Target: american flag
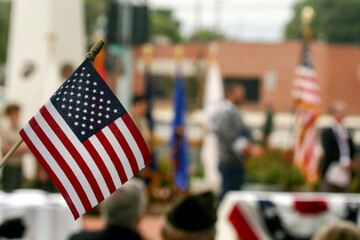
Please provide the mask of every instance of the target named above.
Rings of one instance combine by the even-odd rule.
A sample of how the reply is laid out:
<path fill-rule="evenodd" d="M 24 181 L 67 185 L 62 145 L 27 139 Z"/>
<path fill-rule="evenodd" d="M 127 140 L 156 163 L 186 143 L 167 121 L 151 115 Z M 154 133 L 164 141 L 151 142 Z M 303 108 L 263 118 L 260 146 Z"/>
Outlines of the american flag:
<path fill-rule="evenodd" d="M 296 165 L 299 166 L 308 182 L 312 183 L 316 181 L 318 177 L 318 159 L 314 152 L 317 142 L 318 136 L 315 124 L 316 120 L 319 115 L 319 111 L 321 103 L 320 92 L 312 62 L 308 45 L 305 42 L 303 49 L 300 65 L 296 69 L 296 76 L 294 80 L 294 85 L 292 94 L 297 106 L 296 115 L 296 136 L 294 152 L 294 160 Z"/>
<path fill-rule="evenodd" d="M 25 126 L 20 132 L 22 138 L 51 178 L 65 199 L 75 219 L 102 201 L 143 168 L 151 162 L 148 149 L 140 133 L 128 113 L 91 64 L 89 60 L 85 60 L 72 74 Z"/>
<path fill-rule="evenodd" d="M 322 226 L 343 221 L 349 221 L 358 225 L 360 220 L 359 216 L 360 210 L 359 199 L 356 195 L 346 194 L 303 193 L 255 192 L 244 192 L 232 192 L 225 198 L 226 202 L 220 205 L 218 222 L 220 222 L 217 232 L 219 239 L 283 240 L 308 240 L 312 239 L 313 234 L 317 232 Z"/>
<path fill-rule="evenodd" d="M 311 108 L 317 107 L 321 104 L 320 91 L 319 86 L 316 79 L 316 74 L 313 67 L 311 56 L 308 44 L 304 43 L 303 50 L 301 58 L 300 65 L 296 68 L 295 72 L 296 76 L 294 80 L 294 84 L 293 88 L 292 95 L 297 104 L 310 107 Z"/>

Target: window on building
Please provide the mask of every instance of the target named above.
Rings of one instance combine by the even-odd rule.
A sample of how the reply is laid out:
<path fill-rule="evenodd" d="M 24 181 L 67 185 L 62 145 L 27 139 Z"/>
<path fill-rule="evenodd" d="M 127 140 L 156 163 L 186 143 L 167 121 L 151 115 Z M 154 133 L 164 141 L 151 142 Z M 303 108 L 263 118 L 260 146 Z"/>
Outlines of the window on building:
<path fill-rule="evenodd" d="M 225 85 L 240 84 L 243 86 L 244 86 L 246 93 L 246 101 L 250 103 L 258 103 L 260 100 L 260 79 L 255 77 L 251 78 L 242 78 L 226 77 L 225 80 Z"/>
<path fill-rule="evenodd" d="M 173 76 L 167 75 L 152 75 L 153 90 L 154 96 L 155 99 L 164 100 L 170 100 L 172 99 L 173 91 L 173 87 L 174 81 Z M 191 76 L 191 77 L 184 77 L 185 85 L 186 96 L 187 106 L 190 108 L 194 107 L 197 105 L 197 101 L 199 92 L 199 83 L 196 77 Z"/>
<path fill-rule="evenodd" d="M 151 78 L 152 78 L 153 90 L 154 98 L 157 99 L 167 99 L 171 98 L 172 92 L 172 87 L 173 81 L 170 75 L 152 75 Z"/>

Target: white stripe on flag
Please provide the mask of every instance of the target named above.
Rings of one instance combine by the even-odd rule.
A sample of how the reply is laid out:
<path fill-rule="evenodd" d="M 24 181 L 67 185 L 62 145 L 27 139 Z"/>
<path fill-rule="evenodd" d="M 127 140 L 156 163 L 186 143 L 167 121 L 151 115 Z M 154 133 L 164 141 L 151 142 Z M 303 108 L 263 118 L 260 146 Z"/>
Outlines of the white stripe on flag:
<path fill-rule="evenodd" d="M 117 155 L 120 160 L 126 174 L 128 180 L 129 179 L 133 176 L 133 174 L 132 169 L 130 165 L 129 161 L 126 156 L 122 148 L 110 129 L 108 128 L 110 127 L 105 127 L 102 131 L 110 143 Z M 133 146 L 129 147 L 132 148 Z"/>
<path fill-rule="evenodd" d="M 136 159 L 139 169 L 141 169 L 145 167 L 145 162 L 143 158 L 142 154 L 134 138 L 126 125 L 122 119 L 123 118 L 120 118 L 115 121 L 115 123 L 116 125 L 122 133 L 128 143 L 131 147 L 131 149 Z"/>
<path fill-rule="evenodd" d="M 292 96 L 295 98 L 302 100 L 305 102 L 310 103 L 308 104 L 313 104 L 317 105 L 321 103 L 321 100 L 319 95 L 318 94 L 308 93 L 303 91 L 297 90 L 293 90 L 292 92 Z"/>
<path fill-rule="evenodd" d="M 89 140 L 102 159 L 104 163 L 108 169 L 113 181 L 116 188 L 117 190 L 122 184 L 117 171 L 111 159 L 108 155 L 102 144 L 100 142 L 96 136 L 97 135 L 94 135 L 90 137 Z"/>
<path fill-rule="evenodd" d="M 296 74 L 303 75 L 314 78 L 315 76 L 316 78 L 316 71 L 315 73 L 314 69 L 304 66 L 300 65 L 301 66 L 296 67 L 295 72 Z"/>
<path fill-rule="evenodd" d="M 318 91 L 319 89 L 319 87 L 317 83 L 304 80 L 300 78 L 296 78 L 294 81 L 294 86 L 298 86 L 309 90 L 313 90 Z"/>
<path fill-rule="evenodd" d="M 85 211 L 84 207 L 76 192 L 74 188 L 65 174 L 58 164 L 52 156 L 48 151 L 36 134 L 31 127 L 29 123 L 27 123 L 23 129 L 26 134 L 42 156 L 51 168 L 52 170 L 64 187 L 72 201 L 79 215 L 81 215 L 86 212 Z"/>
<path fill-rule="evenodd" d="M 45 133 L 50 140 L 56 147 L 59 152 L 59 153 L 65 160 L 71 169 L 74 173 L 76 177 L 79 181 L 85 192 L 90 202 L 93 207 L 98 204 L 98 202 L 92 189 L 84 174 L 76 162 L 68 151 L 60 140 L 47 123 L 41 114 L 38 112 L 34 117 L 38 124 Z"/>
<path fill-rule="evenodd" d="M 56 109 L 52 104 L 50 100 L 44 105 L 47 109 L 59 126 L 64 132 L 68 137 L 81 156 L 82 156 L 89 168 L 93 174 L 97 183 L 98 183 L 104 197 L 105 198 L 110 195 L 110 193 L 106 183 L 99 169 L 89 153 L 70 128 L 65 121 L 61 116 Z"/>

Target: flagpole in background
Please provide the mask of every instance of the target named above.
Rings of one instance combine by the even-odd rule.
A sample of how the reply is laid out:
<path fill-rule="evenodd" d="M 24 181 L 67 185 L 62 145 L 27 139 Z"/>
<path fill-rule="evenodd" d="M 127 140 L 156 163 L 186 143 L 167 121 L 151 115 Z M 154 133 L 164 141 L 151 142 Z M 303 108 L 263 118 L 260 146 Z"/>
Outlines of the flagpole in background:
<path fill-rule="evenodd" d="M 153 86 L 151 76 L 151 66 L 152 60 L 153 48 L 152 44 L 149 44 L 149 43 L 144 45 L 142 51 L 143 55 L 144 67 L 144 81 L 145 93 L 148 103 L 148 111 L 146 115 L 146 116 L 148 120 L 150 131 L 150 138 L 149 149 L 151 154 L 153 153 L 154 147 L 154 132 L 153 134 L 154 128 L 154 122 L 152 114 L 153 108 Z"/>
<path fill-rule="evenodd" d="M 96 56 L 101 50 L 105 43 L 101 40 L 99 40 L 91 49 L 89 53 L 86 54 L 86 58 L 90 61 L 94 61 Z M 23 139 L 20 137 L 8 152 L 1 160 L 0 163 L 0 167 L 1 169 L 6 162 L 23 142 Z"/>
<path fill-rule="evenodd" d="M 143 91 L 146 97 L 148 103 L 148 107 L 146 115 L 148 122 L 150 133 L 149 139 L 147 139 L 147 143 L 152 161 L 148 166 L 147 171 L 143 171 L 143 175 L 148 182 L 147 191 L 148 197 L 152 197 L 151 196 L 157 187 L 159 179 L 156 157 L 156 143 L 157 145 L 156 138 L 154 132 L 154 128 L 155 126 L 153 117 L 154 97 L 153 88 L 153 84 L 151 72 L 151 68 L 153 53 L 154 48 L 152 44 L 148 43 L 143 45 L 142 52 L 142 58 L 144 63 L 143 72 Z"/>
<path fill-rule="evenodd" d="M 320 107 L 321 103 L 320 90 L 316 77 L 316 73 L 314 69 L 309 48 L 309 44 L 312 38 L 311 22 L 315 13 L 313 7 L 307 6 L 302 11 L 303 44 L 300 64 L 296 69 L 296 74 L 292 94 L 293 98 L 295 102 L 296 110 L 295 132 L 294 161 L 295 165 L 298 166 L 308 183 L 315 183 L 318 178 L 318 172 L 319 160 L 315 150 L 318 139 L 316 125 L 316 121 L 320 114 Z"/>
<path fill-rule="evenodd" d="M 220 185 L 220 175 L 218 169 L 218 141 L 213 129 L 214 118 L 218 109 L 224 98 L 224 89 L 223 82 L 219 65 L 217 58 L 219 51 L 218 43 L 214 42 L 209 45 L 208 56 L 208 63 L 205 80 L 203 96 L 204 133 L 204 137 L 201 152 L 201 160 L 204 166 L 204 181 L 207 188 L 211 188 L 213 191 L 218 192 Z"/>

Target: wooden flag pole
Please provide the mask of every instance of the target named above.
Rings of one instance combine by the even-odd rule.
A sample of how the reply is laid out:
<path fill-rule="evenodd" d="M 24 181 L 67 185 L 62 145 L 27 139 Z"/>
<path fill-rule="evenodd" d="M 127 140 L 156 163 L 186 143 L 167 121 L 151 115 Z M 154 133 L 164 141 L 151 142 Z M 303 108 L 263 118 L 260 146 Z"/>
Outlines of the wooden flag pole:
<path fill-rule="evenodd" d="M 86 56 L 87 59 L 92 62 L 101 50 L 105 43 L 103 40 L 99 40 L 91 49 L 90 52 L 87 53 Z M 2 168 L 5 163 L 12 155 L 21 144 L 23 141 L 24 140 L 20 137 L 17 141 L 7 153 L 1 160 L 0 163 L 0 168 Z"/>
<path fill-rule="evenodd" d="M 5 163 L 11 156 L 21 144 L 23 141 L 22 137 L 21 139 L 20 137 L 17 141 L 11 148 L 3 158 L 1 159 L 0 164 L 0 168 L 2 168 Z"/>

